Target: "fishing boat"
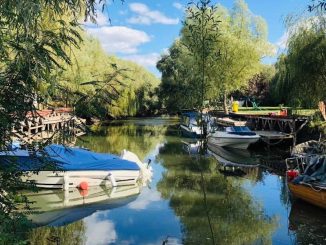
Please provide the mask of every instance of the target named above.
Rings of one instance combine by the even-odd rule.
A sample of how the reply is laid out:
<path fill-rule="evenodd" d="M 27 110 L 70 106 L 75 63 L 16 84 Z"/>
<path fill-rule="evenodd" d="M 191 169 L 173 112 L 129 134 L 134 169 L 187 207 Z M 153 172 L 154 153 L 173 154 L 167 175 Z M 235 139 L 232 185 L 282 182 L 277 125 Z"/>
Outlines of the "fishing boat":
<path fill-rule="evenodd" d="M 180 127 L 183 135 L 187 137 L 196 138 L 200 138 L 208 131 L 209 123 L 208 124 L 209 117 L 205 114 L 201 117 L 200 113 L 199 113 L 195 111 L 186 111 L 188 112 L 184 112 L 181 114 L 181 118 Z M 203 127 L 201 126 L 202 122 L 204 124 Z"/>
<path fill-rule="evenodd" d="M 45 147 L 42 151 L 30 152 L 28 150 L 16 149 L 0 153 L 0 163 L 9 166 L 16 165 L 16 167 L 24 173 L 22 179 L 25 182 L 34 183 L 37 187 L 44 188 L 66 189 L 73 188 L 79 188 L 86 189 L 91 186 L 113 186 L 132 185 L 142 178 L 150 178 L 151 174 L 151 169 L 146 164 L 142 163 L 134 153 L 124 150 L 120 156 L 111 154 L 99 153 L 76 147 L 69 147 L 53 144 Z"/>
<path fill-rule="evenodd" d="M 290 191 L 293 196 L 299 198 L 316 206 L 326 209 L 326 155 L 314 154 L 305 154 L 301 155 L 294 155 L 293 157 L 286 159 L 287 171 L 287 179 L 288 187 Z"/>
<path fill-rule="evenodd" d="M 208 135 L 208 143 L 214 146 L 229 147 L 242 149 L 246 149 L 250 146 L 249 145 L 258 141 L 260 137 L 259 135 L 249 129 L 248 127 L 244 126 L 234 126 L 228 127 L 220 126 L 216 128 L 215 129 L 215 130 Z"/>
<path fill-rule="evenodd" d="M 325 186 L 321 187 L 312 184 L 302 183 L 295 184 L 292 182 L 288 182 L 288 187 L 293 196 L 303 200 L 309 203 L 322 208 L 326 210 L 326 190 Z"/>

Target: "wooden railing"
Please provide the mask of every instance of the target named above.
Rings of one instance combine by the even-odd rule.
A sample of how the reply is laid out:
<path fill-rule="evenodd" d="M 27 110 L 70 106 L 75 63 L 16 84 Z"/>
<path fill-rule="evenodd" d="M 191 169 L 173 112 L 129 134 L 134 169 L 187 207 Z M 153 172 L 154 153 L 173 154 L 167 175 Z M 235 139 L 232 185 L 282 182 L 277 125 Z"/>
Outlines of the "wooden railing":
<path fill-rule="evenodd" d="M 86 128 L 85 124 L 86 120 L 76 117 L 69 108 L 62 108 L 55 110 L 47 110 L 37 111 L 32 113 L 28 113 L 24 121 L 20 122 L 19 126 L 13 127 L 12 132 L 13 138 L 21 141 L 30 143 L 33 141 L 35 141 L 53 138 L 57 134 L 63 133 L 73 136 L 79 136 L 85 134 Z"/>

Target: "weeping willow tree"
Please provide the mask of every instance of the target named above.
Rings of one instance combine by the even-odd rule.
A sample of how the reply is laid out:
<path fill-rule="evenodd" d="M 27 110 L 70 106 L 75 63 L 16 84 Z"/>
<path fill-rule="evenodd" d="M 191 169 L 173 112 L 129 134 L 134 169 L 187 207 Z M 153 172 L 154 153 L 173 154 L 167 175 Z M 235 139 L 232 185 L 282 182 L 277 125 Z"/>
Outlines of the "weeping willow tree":
<path fill-rule="evenodd" d="M 311 12 L 318 11 L 322 11 L 326 12 L 326 0 L 311 0 L 311 2 L 308 6 L 308 10 Z"/>
<path fill-rule="evenodd" d="M 94 19 L 96 15 L 96 4 L 105 4 L 105 1 L 83 0 L 31 0 L 17 1 L 5 0 L 0 2 L 0 120 L 0 147 L 2 151 L 10 143 L 10 139 L 12 127 L 22 121 L 29 110 L 35 113 L 34 100 L 42 101 L 42 90 L 46 90 L 47 81 L 51 80 L 51 76 L 56 69 L 63 69 L 62 64 L 71 64 L 71 59 L 68 51 L 79 46 L 81 39 L 79 32 L 79 21 L 81 17 Z M 18 198 L 17 193 L 19 189 L 26 186 L 21 181 L 22 172 L 14 164 L 8 167 L 1 162 L 0 167 L 0 216 L 1 220 L 0 237 L 0 244 L 18 244 L 26 238 L 25 231 L 31 227 L 24 217 L 15 211 Z"/>
<path fill-rule="evenodd" d="M 289 31 L 289 37 L 287 53 L 280 56 L 276 65 L 276 74 L 273 80 L 271 88 L 275 99 L 277 102 L 299 107 L 312 108 L 316 108 L 318 104 L 318 101 L 325 100 L 326 96 L 326 31 L 326 20 L 324 14 L 311 17 L 304 17 L 304 18 L 294 22 L 290 22 Z"/>
<path fill-rule="evenodd" d="M 59 70 L 53 74 L 52 81 L 49 85 L 45 95 L 48 99 L 48 103 L 60 106 L 64 106 L 75 107 L 77 115 L 85 118 L 96 117 L 101 119 L 105 119 L 109 117 L 115 117 L 132 116 L 151 112 L 156 105 L 155 90 L 159 83 L 159 79 L 142 67 L 132 62 L 128 61 L 122 60 L 112 55 L 108 55 L 101 46 L 99 41 L 89 36 L 81 30 L 80 33 L 83 38 L 83 42 L 78 49 L 73 49 L 71 53 L 72 65 L 65 65 L 64 70 Z"/>

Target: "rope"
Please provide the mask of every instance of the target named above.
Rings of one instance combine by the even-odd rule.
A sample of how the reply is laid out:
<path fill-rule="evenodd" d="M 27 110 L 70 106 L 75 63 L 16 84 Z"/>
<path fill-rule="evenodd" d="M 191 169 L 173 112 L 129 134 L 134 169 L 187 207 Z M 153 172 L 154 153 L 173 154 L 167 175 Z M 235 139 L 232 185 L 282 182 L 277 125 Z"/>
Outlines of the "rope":
<path fill-rule="evenodd" d="M 280 139 L 280 140 L 274 143 L 271 143 L 263 138 L 264 137 L 261 137 L 262 141 L 269 145 L 275 145 L 281 143 L 283 140 L 284 142 L 284 139 Z"/>
<path fill-rule="evenodd" d="M 310 187 L 310 188 L 316 192 L 320 192 L 324 190 L 325 190 L 325 188 L 319 187 L 316 188 L 311 184 L 304 182 L 301 183 L 303 184 Z"/>

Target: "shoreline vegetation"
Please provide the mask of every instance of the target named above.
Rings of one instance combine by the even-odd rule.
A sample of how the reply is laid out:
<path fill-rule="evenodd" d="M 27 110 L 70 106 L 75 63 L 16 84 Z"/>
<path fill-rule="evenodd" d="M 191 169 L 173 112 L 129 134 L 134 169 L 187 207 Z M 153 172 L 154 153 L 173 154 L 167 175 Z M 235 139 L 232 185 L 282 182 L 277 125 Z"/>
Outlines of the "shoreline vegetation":
<path fill-rule="evenodd" d="M 268 106 L 277 106 L 266 110 L 271 112 L 280 105 L 295 108 L 306 108 L 299 113 L 311 115 L 312 121 L 305 136 L 312 137 L 316 134 L 325 136 L 326 130 L 325 121 L 317 110 L 318 102 L 326 100 L 326 31 L 325 1 L 319 1 L 323 5 L 315 5 L 315 1 L 311 1 L 311 6 L 299 17 L 289 17 L 286 21 L 289 37 L 286 48 L 279 56 L 275 65 L 268 65 L 261 63 L 264 57 L 275 55 L 275 48 L 268 40 L 268 28 L 265 20 L 261 17 L 253 14 L 244 0 L 236 0 L 232 10 L 227 9 L 220 5 L 212 6 L 209 0 L 199 0 L 204 9 L 198 9 L 198 5 L 190 5 L 187 10 L 180 35 L 157 63 L 157 68 L 162 74 L 161 80 L 139 65 L 105 53 L 98 40 L 90 37 L 82 27 L 81 20 L 95 22 L 99 6 L 107 7 L 103 1 L 86 0 L 82 1 L 60 0 L 34 0 L 12 1 L 6 0 L 0 2 L 0 131 L 0 149 L 5 150 L 12 145 L 11 134 L 12 128 L 24 120 L 28 112 L 34 112 L 38 109 L 50 107 L 73 107 L 76 115 L 91 121 L 104 121 L 112 119 L 163 114 L 175 115 L 185 108 L 219 107 L 228 115 L 228 100 L 244 100 L 253 108 Z M 0 165 L 0 244 L 26 244 L 27 233 L 32 227 L 24 215 L 16 211 L 22 203 L 28 205 L 28 201 L 19 192 L 28 186 L 21 181 L 22 172 L 13 166 L 9 168 Z M 201 35 L 208 32 L 208 37 L 201 44 L 192 37 Z M 195 11 L 209 15 L 210 19 L 201 20 Z M 259 113 L 255 110 L 242 108 L 244 113 Z M 203 33 L 195 33 L 198 24 Z"/>

